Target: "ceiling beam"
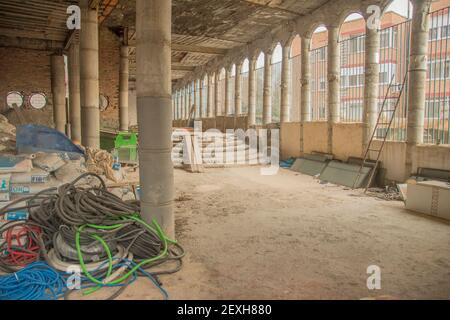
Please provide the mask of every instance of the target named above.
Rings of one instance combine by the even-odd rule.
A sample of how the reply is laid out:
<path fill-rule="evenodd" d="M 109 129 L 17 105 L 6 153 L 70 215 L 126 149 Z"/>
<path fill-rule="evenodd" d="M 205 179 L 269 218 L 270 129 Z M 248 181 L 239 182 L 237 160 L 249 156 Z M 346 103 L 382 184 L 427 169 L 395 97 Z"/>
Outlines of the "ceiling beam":
<path fill-rule="evenodd" d="M 218 48 L 193 45 L 189 45 L 174 43 L 172 43 L 171 46 L 172 51 L 181 52 L 196 53 L 214 55 L 224 55 L 229 51 L 226 49 Z M 129 45 L 131 47 L 135 47 L 136 45 L 136 41 L 134 40 L 130 40 Z"/>
<path fill-rule="evenodd" d="M 199 53 L 217 55 L 224 55 L 226 54 L 228 50 L 219 48 L 190 45 L 186 45 L 182 44 L 172 43 L 171 47 L 172 51 Z"/>
<path fill-rule="evenodd" d="M 64 42 L 60 41 L 47 40 L 41 39 L 37 39 L 18 37 L 9 37 L 0 35 L 0 47 L 6 47 L 26 49 L 34 50 L 47 51 L 51 51 L 62 50 L 64 47 Z"/>
<path fill-rule="evenodd" d="M 193 72 L 195 69 L 195 67 L 191 66 L 176 65 L 172 65 L 172 70 L 175 71 L 180 71 Z"/>
<path fill-rule="evenodd" d="M 275 11 L 287 13 L 295 16 L 300 17 L 301 15 L 300 13 L 287 9 L 279 7 L 275 5 L 270 5 L 271 1 L 251 0 L 241 0 L 241 2 L 244 2 L 252 4 L 260 7 L 263 8 Z"/>
<path fill-rule="evenodd" d="M 11 37 L 15 37 L 30 38 L 45 40 L 51 40 L 64 41 L 65 39 L 65 33 L 61 32 L 53 32 L 50 36 L 49 33 L 44 30 L 25 30 L 15 29 L 11 27 L 6 28 L 0 25 L 0 35 Z"/>

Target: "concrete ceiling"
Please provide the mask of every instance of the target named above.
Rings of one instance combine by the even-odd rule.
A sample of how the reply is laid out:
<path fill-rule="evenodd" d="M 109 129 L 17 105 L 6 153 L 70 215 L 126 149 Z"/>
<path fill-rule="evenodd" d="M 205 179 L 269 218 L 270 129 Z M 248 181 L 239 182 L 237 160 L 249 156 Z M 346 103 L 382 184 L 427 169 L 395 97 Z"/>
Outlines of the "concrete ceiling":
<path fill-rule="evenodd" d="M 220 55 L 225 55 L 227 51 L 250 42 L 268 32 L 274 27 L 309 14 L 331 0 L 173 0 L 172 52 L 173 73 L 172 77 L 175 81 L 193 71 L 195 67 L 203 65 Z M 34 49 L 48 50 L 64 48 L 71 37 L 71 33 L 66 26 L 67 15 L 66 10 L 69 5 L 78 4 L 80 0 L 0 0 L 0 46 L 28 47 Z M 119 30 L 124 27 L 128 27 L 129 43 L 133 47 L 135 39 L 135 0 L 91 0 L 91 6 L 99 5 L 99 22 L 114 30 Z M 135 73 L 135 51 L 132 47 L 130 73 L 132 79 Z"/>
<path fill-rule="evenodd" d="M 278 26 L 289 21 L 309 14 L 331 0 L 173 0 L 172 49 L 172 76 L 173 80 L 181 78 L 193 71 L 195 67 L 205 64 L 219 55 L 225 55 L 227 51 L 239 46 L 245 45 L 271 30 L 274 26 Z M 105 21 L 106 25 L 111 28 L 124 27 L 129 28 L 130 42 L 131 47 L 135 44 L 135 0 L 119 0 L 118 4 Z M 135 73 L 135 50 L 132 48 L 130 70 L 131 78 Z"/>

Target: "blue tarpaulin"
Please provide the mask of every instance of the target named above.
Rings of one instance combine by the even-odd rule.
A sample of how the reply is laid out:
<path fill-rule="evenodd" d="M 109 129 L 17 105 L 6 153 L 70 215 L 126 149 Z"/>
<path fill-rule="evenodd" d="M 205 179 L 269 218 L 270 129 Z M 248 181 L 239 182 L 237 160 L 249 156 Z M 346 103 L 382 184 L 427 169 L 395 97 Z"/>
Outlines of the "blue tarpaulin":
<path fill-rule="evenodd" d="M 41 152 L 58 153 L 62 152 L 70 154 L 71 153 L 84 155 L 84 151 L 80 147 L 76 145 L 66 136 L 57 130 L 47 127 L 39 125 L 28 124 L 26 125 L 18 126 L 16 136 L 16 147 L 19 154 L 24 153 L 32 153 Z"/>

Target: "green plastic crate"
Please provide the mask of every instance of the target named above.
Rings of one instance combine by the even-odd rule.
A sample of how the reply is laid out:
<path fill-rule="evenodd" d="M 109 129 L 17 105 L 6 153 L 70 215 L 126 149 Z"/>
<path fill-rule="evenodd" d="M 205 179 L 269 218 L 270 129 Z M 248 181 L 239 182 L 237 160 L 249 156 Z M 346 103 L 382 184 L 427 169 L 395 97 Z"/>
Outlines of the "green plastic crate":
<path fill-rule="evenodd" d="M 137 134 L 135 133 L 124 132 L 120 132 L 117 136 L 115 140 L 115 148 L 113 154 L 117 158 L 119 162 L 124 163 L 138 163 L 138 141 Z"/>

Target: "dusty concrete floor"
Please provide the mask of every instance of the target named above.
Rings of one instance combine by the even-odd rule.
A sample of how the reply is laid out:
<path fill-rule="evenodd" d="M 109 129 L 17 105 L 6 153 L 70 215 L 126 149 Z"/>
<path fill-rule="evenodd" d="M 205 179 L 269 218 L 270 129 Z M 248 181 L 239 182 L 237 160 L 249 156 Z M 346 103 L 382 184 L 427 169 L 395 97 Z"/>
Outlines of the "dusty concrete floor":
<path fill-rule="evenodd" d="M 188 252 L 183 270 L 176 275 L 161 277 L 172 299 L 355 299 L 384 296 L 401 299 L 450 299 L 450 224 L 406 211 L 401 202 L 387 202 L 336 186 L 322 185 L 312 178 L 282 169 L 277 176 L 261 176 L 257 167 L 252 168 L 212 169 L 203 174 L 192 174 L 176 169 L 175 176 L 177 196 L 176 210 L 178 239 Z M 142 279 L 127 289 L 120 299 L 150 299 L 159 298 L 158 293 L 147 280 Z M 369 291 L 366 286 L 367 275 L 366 270 L 369 265 L 379 265 L 382 273 L 382 289 L 378 291 Z"/>

